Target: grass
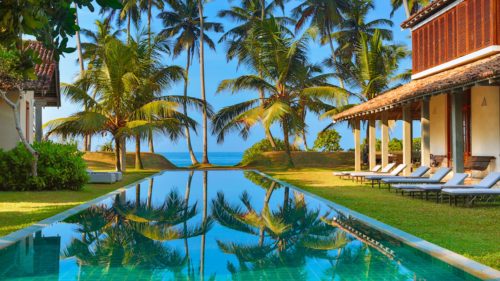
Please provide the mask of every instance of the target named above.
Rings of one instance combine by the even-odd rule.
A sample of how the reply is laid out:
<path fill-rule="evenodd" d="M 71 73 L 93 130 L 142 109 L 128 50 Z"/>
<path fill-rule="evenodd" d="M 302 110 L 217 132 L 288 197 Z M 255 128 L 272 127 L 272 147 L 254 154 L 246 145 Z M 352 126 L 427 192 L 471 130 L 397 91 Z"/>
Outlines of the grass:
<path fill-rule="evenodd" d="M 155 173 L 151 169 L 149 171 L 132 171 L 125 174 L 123 181 L 112 184 L 88 184 L 80 191 L 58 191 L 36 192 L 0 192 L 0 237 L 62 212 L 75 206 L 80 205 L 88 201 L 103 195 Z"/>
<path fill-rule="evenodd" d="M 429 201 L 398 195 L 385 189 L 372 188 L 368 185 L 362 185 L 354 183 L 349 180 L 342 180 L 332 175 L 331 170 L 319 169 L 295 169 L 280 171 L 274 170 L 266 172 L 279 179 L 286 181 L 305 190 L 364 214 L 385 223 L 465 256 L 489 266 L 500 269 L 500 244 L 497 240 L 500 236 L 500 214 L 499 210 L 500 206 L 499 202 L 478 205 L 472 208 L 454 207 L 444 204 L 437 204 L 433 201 Z"/>
<path fill-rule="evenodd" d="M 127 170 L 122 181 L 112 184 L 87 184 L 81 191 L 58 191 L 36 192 L 0 192 L 0 237 L 62 212 L 66 210 L 108 193 L 165 169 L 176 168 L 169 161 L 160 155 L 148 153 L 143 153 L 142 158 L 145 170 L 134 170 L 134 153 L 127 154 Z M 84 156 L 89 169 L 105 171 L 108 170 L 114 170 L 114 157 L 112 153 L 91 152 Z"/>

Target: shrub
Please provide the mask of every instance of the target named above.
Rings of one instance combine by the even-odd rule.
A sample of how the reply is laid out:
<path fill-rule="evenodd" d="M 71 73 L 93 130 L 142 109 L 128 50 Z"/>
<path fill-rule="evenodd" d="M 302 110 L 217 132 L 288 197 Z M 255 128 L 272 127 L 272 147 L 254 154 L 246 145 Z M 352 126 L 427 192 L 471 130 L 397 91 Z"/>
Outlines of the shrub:
<path fill-rule="evenodd" d="M 32 156 L 22 144 L 9 151 L 0 150 L 0 190 L 20 191 L 65 190 L 80 190 L 88 180 L 86 169 L 86 164 L 82 157 L 83 153 L 77 150 L 76 145 L 60 144 L 49 142 L 42 142 L 33 144 L 34 149 L 39 153 L 38 170 L 38 177 L 35 178 L 30 175 L 31 169 Z"/>
<path fill-rule="evenodd" d="M 316 150 L 327 152 L 332 152 L 339 151 L 341 150 L 340 145 L 341 136 L 340 135 L 335 129 L 330 129 L 318 133 L 317 137 L 314 143 L 313 149 Z"/>
<path fill-rule="evenodd" d="M 285 145 L 283 141 L 275 138 L 274 140 L 276 144 L 276 149 L 273 149 L 269 140 L 268 139 L 264 139 L 256 143 L 249 148 L 244 151 L 242 159 L 242 165 L 246 165 L 256 160 L 264 160 L 262 154 L 263 152 L 278 151 L 284 151 L 285 149 Z"/>

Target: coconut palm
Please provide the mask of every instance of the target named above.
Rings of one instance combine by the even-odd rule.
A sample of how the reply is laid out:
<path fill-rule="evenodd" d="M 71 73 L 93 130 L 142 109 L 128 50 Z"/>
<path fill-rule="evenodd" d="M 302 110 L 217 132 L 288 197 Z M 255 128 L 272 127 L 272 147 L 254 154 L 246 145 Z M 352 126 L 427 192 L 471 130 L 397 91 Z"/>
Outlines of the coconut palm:
<path fill-rule="evenodd" d="M 155 128 L 169 134 L 181 134 L 183 124 L 189 124 L 194 128 L 196 124 L 194 120 L 187 117 L 178 111 L 180 104 L 186 100 L 182 97 L 170 96 L 156 98 L 152 100 L 148 97 L 143 97 L 141 89 L 149 85 L 141 75 L 151 70 L 145 68 L 151 65 L 143 62 L 137 49 L 116 39 L 111 39 L 104 47 L 102 62 L 99 66 L 87 70 L 74 84 L 64 84 L 64 91 L 71 100 L 87 106 L 92 110 L 78 112 L 66 118 L 62 118 L 50 121 L 45 126 L 49 128 L 48 135 L 57 134 L 64 136 L 73 136 L 99 133 L 112 135 L 115 141 L 116 170 L 121 171 L 123 167 L 120 162 L 120 150 L 125 138 L 135 135 L 144 129 Z M 178 67 L 165 67 L 158 70 L 157 75 L 162 77 L 161 84 L 167 84 L 182 78 L 182 69 Z M 90 87 L 96 94 L 95 98 L 87 94 Z"/>
<path fill-rule="evenodd" d="M 402 7 L 403 6 L 405 10 L 406 17 L 408 18 L 415 13 L 421 8 L 427 5 L 430 1 L 431 0 L 391 0 L 391 4 L 393 8 L 391 12 L 391 17 L 394 15 L 395 11 Z"/>
<path fill-rule="evenodd" d="M 175 192 L 170 192 L 163 204 L 157 207 L 150 207 L 140 201 L 132 202 L 123 201 L 117 196 L 113 204 L 109 207 L 94 207 L 67 220 L 80 225 L 81 239 L 74 239 L 65 251 L 65 256 L 77 258 L 79 264 L 84 266 L 83 270 L 87 269 L 86 265 L 103 267 L 103 271 L 85 272 L 87 278 L 101 274 L 111 277 L 118 278 L 118 276 L 109 276 L 107 268 L 112 267 L 119 267 L 130 268 L 141 267 L 153 276 L 155 269 L 170 269 L 179 277 L 180 271 L 186 260 L 179 251 L 168 248 L 164 242 L 199 236 L 208 229 L 208 225 L 195 225 L 186 229 L 179 226 L 196 216 L 196 204 L 187 206 L 180 195 Z"/>
<path fill-rule="evenodd" d="M 270 94 L 264 101 L 264 107 L 259 105 L 260 99 L 253 99 L 224 108 L 213 117 L 213 133 L 217 135 L 218 142 L 222 142 L 226 134 L 231 131 L 239 131 L 242 137 L 246 138 L 254 125 L 262 120 L 265 127 L 269 128 L 272 124 L 278 122 L 282 126 L 284 144 L 289 166 L 293 166 L 291 155 L 289 137 L 300 130 L 305 126 L 302 117 L 297 114 L 301 97 L 308 96 L 344 97 L 345 92 L 338 87 L 331 85 L 313 85 L 304 84 L 302 80 L 309 64 L 307 60 L 307 43 L 311 38 L 310 32 L 305 33 L 296 40 L 274 19 L 272 18 L 264 21 L 255 23 L 254 34 L 251 38 L 260 38 L 259 41 L 249 40 L 247 48 L 259 50 L 255 52 L 248 51 L 262 66 L 262 77 L 255 75 L 244 75 L 234 79 L 225 80 L 220 83 L 217 92 L 228 90 L 234 93 L 244 90 L 256 90 L 263 89 Z M 258 49 L 253 47 L 259 45 Z"/>
<path fill-rule="evenodd" d="M 348 2 L 343 11 L 344 20 L 339 24 L 337 30 L 330 35 L 339 43 L 336 52 L 341 59 L 346 60 L 344 59 L 351 60 L 355 50 L 359 46 L 361 38 L 360 34 L 365 34 L 368 38 L 372 37 L 376 30 L 378 31 L 384 40 L 392 40 L 393 36 L 391 29 L 386 27 L 392 27 L 393 25 L 392 21 L 385 19 L 375 19 L 368 21 L 368 15 L 375 7 L 375 6 L 372 0 L 353 0 Z"/>
<path fill-rule="evenodd" d="M 161 12 L 158 16 L 162 21 L 164 29 L 159 33 L 170 38 L 175 37 L 172 50 L 172 54 L 176 57 L 185 51 L 186 55 L 185 78 L 184 82 L 184 95 L 187 99 L 188 94 L 189 76 L 189 72 L 193 57 L 195 53 L 199 52 L 200 44 L 199 38 L 201 34 L 200 25 L 200 19 L 198 9 L 198 3 L 194 0 L 168 1 L 170 10 Z M 190 131 L 187 125 L 185 131 L 186 141 L 192 164 L 198 164 L 198 162 L 192 148 Z M 204 27 L 205 31 L 222 32 L 223 29 L 221 23 L 211 22 L 204 22 Z M 211 38 L 205 35 L 203 40 L 211 49 L 215 50 L 215 45 Z M 186 116 L 188 116 L 187 107 L 184 103 L 183 111 Z"/>
<path fill-rule="evenodd" d="M 86 37 L 86 41 L 82 43 L 82 53 L 83 59 L 87 61 L 89 68 L 100 64 L 100 59 L 103 55 L 104 47 L 111 39 L 115 39 L 119 37 L 122 31 L 121 29 L 114 30 L 108 19 L 103 21 L 95 20 L 95 30 L 83 29 L 81 31 L 82 35 Z"/>
<path fill-rule="evenodd" d="M 261 65 L 252 59 L 253 57 L 248 54 L 245 44 L 250 40 L 259 40 L 259 38 L 250 38 L 251 31 L 256 21 L 263 21 L 271 15 L 275 7 L 281 3 L 275 0 L 266 6 L 264 0 L 251 0 L 249 1 L 243 1 L 240 6 L 234 6 L 227 10 L 222 10 L 218 12 L 218 17 L 227 18 L 240 24 L 226 32 L 220 39 L 218 43 L 227 42 L 227 47 L 226 56 L 228 61 L 237 59 L 238 64 L 244 64 L 262 77 Z M 275 150 L 276 144 L 269 128 L 265 128 L 265 134 L 271 145 Z M 286 17 L 277 17 L 276 20 L 282 23 L 284 29 L 286 24 L 292 24 L 295 22 L 291 19 Z M 265 94 L 264 89 L 259 89 L 260 106 L 264 107 Z M 255 48 L 252 52 L 256 52 Z"/>
<path fill-rule="evenodd" d="M 217 240 L 218 246 L 225 253 L 235 255 L 239 262 L 239 268 L 232 264 L 227 265 L 235 278 L 240 271 L 250 275 L 252 271 L 272 274 L 265 279 L 278 279 L 273 270 L 282 266 L 293 267 L 299 269 L 304 266 L 306 257 L 315 257 L 327 259 L 331 259 L 328 251 L 344 247 L 349 242 L 345 235 L 323 221 L 319 210 L 310 210 L 303 195 L 295 193 L 293 199 L 286 200 L 288 207 L 280 206 L 273 212 L 268 203 L 273 190 L 281 187 L 276 183 L 268 185 L 268 181 L 261 181 L 267 188 L 263 209 L 260 213 L 252 207 L 250 196 L 244 192 L 240 197 L 241 205 L 228 203 L 223 194 L 219 193 L 212 203 L 212 216 L 222 225 L 231 229 L 258 237 L 257 243 L 251 245 L 247 242 L 243 244 L 227 241 Z M 294 277 L 301 276 L 304 272 L 299 270 Z M 264 231 L 267 239 L 260 237 Z"/>
<path fill-rule="evenodd" d="M 334 28 L 338 26 L 343 21 L 342 12 L 347 6 L 348 1 L 344 0 L 306 0 L 292 10 L 293 16 L 298 19 L 295 28 L 297 32 L 304 27 L 307 22 L 310 22 L 310 26 L 314 27 L 318 29 L 322 38 L 321 43 L 324 44 L 329 44 L 333 60 L 335 60 L 335 52 L 334 39 L 332 35 Z M 343 82 L 341 79 L 339 84 L 343 87 Z"/>
<path fill-rule="evenodd" d="M 137 29 L 140 23 L 141 15 L 141 11 L 140 2 L 135 0 L 121 0 L 121 9 L 111 9 L 105 7 L 101 9 L 100 14 L 105 15 L 110 21 L 115 19 L 118 26 L 120 26 L 126 21 L 127 40 L 131 39 L 131 31 L 132 23 Z"/>
<path fill-rule="evenodd" d="M 330 66 L 334 67 L 338 75 L 348 82 L 354 94 L 364 102 L 373 98 L 388 89 L 395 83 L 409 79 L 410 76 L 408 71 L 400 72 L 399 67 L 402 61 L 410 55 L 410 51 L 403 45 L 397 44 L 388 44 L 384 43 L 382 32 L 375 30 L 372 36 L 362 33 L 359 34 L 359 45 L 355 49 L 353 59 L 339 63 L 330 60 L 325 63 Z"/>

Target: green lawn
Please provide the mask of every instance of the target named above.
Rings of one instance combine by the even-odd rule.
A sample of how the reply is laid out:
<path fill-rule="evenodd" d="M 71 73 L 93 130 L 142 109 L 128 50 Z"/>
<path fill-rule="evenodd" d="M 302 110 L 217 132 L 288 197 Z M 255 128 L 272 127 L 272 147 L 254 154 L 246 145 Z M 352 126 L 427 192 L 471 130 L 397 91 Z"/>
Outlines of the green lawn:
<path fill-rule="evenodd" d="M 62 212 L 68 209 L 127 185 L 157 172 L 153 170 L 148 170 L 142 172 L 132 171 L 125 173 L 123 181 L 113 184 L 88 184 L 80 191 L 58 191 L 36 192 L 0 192 L 0 237 L 14 231 L 24 228 L 34 223 Z"/>
<path fill-rule="evenodd" d="M 331 170 L 313 169 L 302 169 L 282 171 L 268 171 L 268 174 L 297 186 L 301 188 L 366 215 L 448 249 L 500 270 L 500 206 L 498 202 L 486 204 L 481 204 L 472 208 L 454 207 L 444 204 L 437 204 L 433 201 L 428 201 L 397 195 L 393 192 L 389 193 L 386 189 L 373 189 L 368 185 L 362 185 L 354 183 L 349 180 L 340 180 L 332 175 Z"/>

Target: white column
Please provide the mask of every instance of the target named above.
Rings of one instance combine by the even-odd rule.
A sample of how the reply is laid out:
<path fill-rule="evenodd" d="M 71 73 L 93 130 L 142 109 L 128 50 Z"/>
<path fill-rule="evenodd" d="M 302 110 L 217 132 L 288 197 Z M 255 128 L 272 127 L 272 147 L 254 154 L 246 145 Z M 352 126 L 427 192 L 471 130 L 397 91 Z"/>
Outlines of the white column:
<path fill-rule="evenodd" d="M 355 160 L 355 171 L 361 171 L 361 161 L 362 163 L 361 154 L 361 148 L 360 129 L 360 121 L 358 120 L 354 120 L 353 123 L 354 144 L 355 156 L 354 154 Z"/>
<path fill-rule="evenodd" d="M 370 119 L 368 124 L 369 134 L 368 146 L 369 150 L 369 168 L 371 171 L 376 164 L 376 124 L 375 119 Z"/>
<path fill-rule="evenodd" d="M 412 134 L 411 136 L 412 130 L 412 125 L 411 106 L 406 104 L 403 108 L 403 163 L 407 165 L 404 171 L 404 175 L 407 176 L 411 173 L 412 159 Z"/>
<path fill-rule="evenodd" d="M 451 131 L 452 161 L 453 171 L 456 173 L 463 173 L 464 169 L 464 143 L 463 120 L 463 114 L 462 110 L 463 102 L 463 92 L 458 92 L 456 93 L 451 93 L 452 104 L 451 105 Z"/>
<path fill-rule="evenodd" d="M 388 119 L 388 115 L 387 111 L 382 113 L 381 128 L 381 161 L 382 167 L 384 167 L 389 164 L 388 163 L 389 145 L 388 147 L 389 141 L 389 132 Z"/>
<path fill-rule="evenodd" d="M 429 105 L 430 101 L 429 98 L 424 98 L 421 103 L 421 165 L 430 167 L 430 112 Z"/>

